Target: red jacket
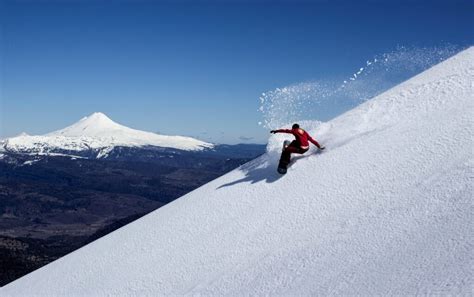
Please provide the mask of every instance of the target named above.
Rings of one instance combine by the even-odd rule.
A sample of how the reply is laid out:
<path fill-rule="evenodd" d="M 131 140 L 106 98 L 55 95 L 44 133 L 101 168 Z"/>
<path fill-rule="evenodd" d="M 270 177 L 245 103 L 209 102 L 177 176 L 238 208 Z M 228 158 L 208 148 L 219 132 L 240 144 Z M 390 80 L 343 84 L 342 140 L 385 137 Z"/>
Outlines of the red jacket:
<path fill-rule="evenodd" d="M 287 133 L 292 134 L 295 136 L 296 140 L 299 144 L 302 149 L 308 149 L 309 147 L 309 142 L 313 143 L 313 144 L 319 148 L 321 148 L 318 142 L 311 137 L 306 131 L 300 128 L 296 128 L 298 129 L 281 129 L 275 130 L 275 132 L 280 133 Z"/>

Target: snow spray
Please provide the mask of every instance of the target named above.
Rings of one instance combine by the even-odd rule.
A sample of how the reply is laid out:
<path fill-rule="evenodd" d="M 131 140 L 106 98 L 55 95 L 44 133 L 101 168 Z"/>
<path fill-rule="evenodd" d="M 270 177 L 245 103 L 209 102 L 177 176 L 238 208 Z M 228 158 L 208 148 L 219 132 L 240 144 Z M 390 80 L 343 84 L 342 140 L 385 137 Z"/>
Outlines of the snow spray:
<path fill-rule="evenodd" d="M 453 45 L 446 45 L 438 47 L 397 47 L 394 51 L 376 56 L 362 64 L 353 74 L 344 78 L 339 78 L 331 80 L 322 80 L 298 83 L 266 92 L 261 95 L 259 111 L 262 115 L 262 119 L 258 124 L 267 129 L 274 129 L 289 125 L 294 122 L 311 121 L 326 121 L 372 98 L 396 85 L 452 56 L 463 49 Z"/>

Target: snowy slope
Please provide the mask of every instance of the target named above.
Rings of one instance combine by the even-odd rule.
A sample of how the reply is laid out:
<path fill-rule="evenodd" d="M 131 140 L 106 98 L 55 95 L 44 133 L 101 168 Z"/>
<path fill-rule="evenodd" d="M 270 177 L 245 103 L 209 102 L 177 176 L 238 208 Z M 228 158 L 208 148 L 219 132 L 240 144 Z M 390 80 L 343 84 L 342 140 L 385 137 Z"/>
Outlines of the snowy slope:
<path fill-rule="evenodd" d="M 467 50 L 331 121 L 320 125 L 314 122 L 310 132 L 329 149 L 321 154 L 313 153 L 298 159 L 283 178 L 276 174 L 277 150 L 285 136 L 278 135 L 270 139 L 269 152 L 258 159 L 215 180 L 135 222 L 0 289 L 1 296 L 147 296 L 192 294 L 213 295 L 357 295 L 472 294 L 472 196 L 474 83 L 474 47 Z"/>
<path fill-rule="evenodd" d="M 60 130 L 41 136 L 32 136 L 25 134 L 10 138 L 0 142 L 0 146 L 8 150 L 18 152 L 25 152 L 35 154 L 49 154 L 58 150 L 75 151 L 95 150 L 98 151 L 98 157 L 104 156 L 112 149 L 117 146 L 131 147 L 150 146 L 155 146 L 180 149 L 185 150 L 201 150 L 207 147 L 211 147 L 213 145 L 190 137 L 158 135 L 154 133 L 132 129 L 114 122 L 103 113 L 94 113 L 91 115 L 83 118 L 75 124 Z"/>

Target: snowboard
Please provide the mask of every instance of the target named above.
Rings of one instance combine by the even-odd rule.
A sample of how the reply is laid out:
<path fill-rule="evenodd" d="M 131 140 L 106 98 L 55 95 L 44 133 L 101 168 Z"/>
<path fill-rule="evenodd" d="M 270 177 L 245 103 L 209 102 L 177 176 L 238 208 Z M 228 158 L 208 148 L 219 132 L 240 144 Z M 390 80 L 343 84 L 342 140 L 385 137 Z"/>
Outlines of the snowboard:
<path fill-rule="evenodd" d="M 280 163 L 279 161 L 278 167 L 277 169 L 278 173 L 282 174 L 286 174 L 287 170 L 287 165 L 289 165 L 282 162 L 280 157 Z M 283 144 L 282 150 L 282 154 L 283 152 L 288 146 L 291 142 L 292 141 L 286 140 L 285 140 Z"/>

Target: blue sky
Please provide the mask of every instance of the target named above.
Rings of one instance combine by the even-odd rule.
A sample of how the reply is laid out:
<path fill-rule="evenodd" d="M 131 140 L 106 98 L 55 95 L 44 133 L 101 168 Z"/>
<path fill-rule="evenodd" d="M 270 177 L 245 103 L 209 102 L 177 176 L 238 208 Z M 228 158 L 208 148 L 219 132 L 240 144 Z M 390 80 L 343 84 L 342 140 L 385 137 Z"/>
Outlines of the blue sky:
<path fill-rule="evenodd" d="M 473 44 L 474 6 L 471 1 L 252 1 L 166 1 L 24 1 L 1 1 L 2 36 L 1 40 L 2 82 L 0 121 L 0 137 L 9 137 L 24 131 L 33 134 L 41 134 L 64 127 L 95 111 L 104 112 L 116 121 L 134 128 L 166 134 L 188 135 L 220 143 L 255 142 L 264 143 L 268 137 L 268 131 L 257 125 L 261 118 L 258 99 L 261 93 L 298 82 L 346 76 L 368 59 L 402 45 L 413 46 L 434 46 L 449 43 L 464 47 Z"/>

